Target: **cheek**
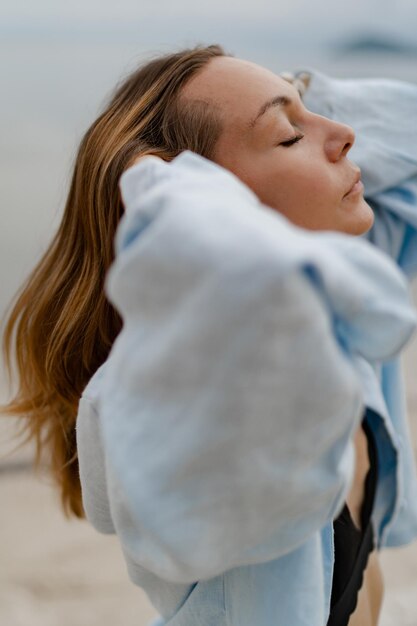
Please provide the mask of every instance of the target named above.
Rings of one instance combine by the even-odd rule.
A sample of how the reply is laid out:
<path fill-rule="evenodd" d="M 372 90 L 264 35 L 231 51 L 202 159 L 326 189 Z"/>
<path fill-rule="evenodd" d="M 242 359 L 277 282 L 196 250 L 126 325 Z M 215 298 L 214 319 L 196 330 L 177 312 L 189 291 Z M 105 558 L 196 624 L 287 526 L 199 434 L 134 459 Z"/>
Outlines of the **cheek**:
<path fill-rule="evenodd" d="M 319 218 L 324 216 L 327 212 L 335 209 L 340 199 L 324 169 L 314 166 L 314 161 L 310 160 L 296 163 L 289 167 L 282 168 L 273 175 L 265 178 L 263 189 L 264 202 L 299 223 L 309 222 L 315 216 Z"/>
<path fill-rule="evenodd" d="M 261 158 L 256 154 L 247 159 L 242 158 L 242 152 L 238 163 L 228 164 L 228 168 L 250 187 L 263 203 L 281 213 L 295 224 L 305 228 L 317 229 L 328 225 L 340 201 L 340 194 L 335 187 L 335 182 L 318 155 L 303 151 L 289 148 L 281 151 L 270 151 Z"/>

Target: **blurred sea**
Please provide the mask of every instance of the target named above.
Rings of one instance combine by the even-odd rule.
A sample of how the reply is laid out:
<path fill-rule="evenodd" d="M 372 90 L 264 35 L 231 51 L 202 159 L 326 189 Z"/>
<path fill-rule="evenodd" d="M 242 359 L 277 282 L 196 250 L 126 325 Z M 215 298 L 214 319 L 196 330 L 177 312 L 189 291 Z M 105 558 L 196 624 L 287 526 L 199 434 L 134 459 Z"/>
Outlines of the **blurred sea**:
<path fill-rule="evenodd" d="M 3 149 L 0 154 L 0 221 L 0 319 L 9 300 L 47 245 L 62 213 L 75 151 L 84 131 L 97 115 L 106 97 L 118 81 L 149 54 L 168 51 L 181 46 L 171 44 L 139 46 L 130 36 L 125 43 L 119 36 L 113 40 L 83 38 L 57 37 L 5 37 L 0 45 L 0 76 L 3 96 L 0 101 L 0 120 Z M 397 52 L 356 46 L 359 50 L 342 53 L 337 47 L 267 46 L 253 40 L 233 46 L 220 40 L 230 52 L 277 71 L 315 67 L 334 76 L 382 76 L 417 81 L 417 56 Z"/>

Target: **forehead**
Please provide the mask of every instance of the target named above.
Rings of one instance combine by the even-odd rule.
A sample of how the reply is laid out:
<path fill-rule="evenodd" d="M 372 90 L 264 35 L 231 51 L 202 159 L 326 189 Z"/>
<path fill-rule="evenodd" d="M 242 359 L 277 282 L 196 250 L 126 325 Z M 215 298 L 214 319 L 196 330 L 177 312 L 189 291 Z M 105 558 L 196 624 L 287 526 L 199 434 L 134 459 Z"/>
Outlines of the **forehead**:
<path fill-rule="evenodd" d="M 201 99 L 217 105 L 222 112 L 225 125 L 230 130 L 242 130 L 255 115 L 266 100 L 278 96 L 286 96 L 293 99 L 297 96 L 296 90 L 286 81 L 268 69 L 251 62 L 233 57 L 214 57 L 184 87 L 184 96 L 193 99 Z"/>

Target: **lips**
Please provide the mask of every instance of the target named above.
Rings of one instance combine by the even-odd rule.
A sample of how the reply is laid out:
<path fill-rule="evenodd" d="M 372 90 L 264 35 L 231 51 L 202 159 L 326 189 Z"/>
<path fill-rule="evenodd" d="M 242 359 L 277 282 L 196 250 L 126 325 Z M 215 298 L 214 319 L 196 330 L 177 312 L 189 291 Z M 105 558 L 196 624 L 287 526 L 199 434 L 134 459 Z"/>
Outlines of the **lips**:
<path fill-rule="evenodd" d="M 343 195 L 344 198 L 352 194 L 357 193 L 363 190 L 363 184 L 361 181 L 361 171 L 357 170 L 355 174 L 355 176 L 350 187 L 347 192 Z"/>

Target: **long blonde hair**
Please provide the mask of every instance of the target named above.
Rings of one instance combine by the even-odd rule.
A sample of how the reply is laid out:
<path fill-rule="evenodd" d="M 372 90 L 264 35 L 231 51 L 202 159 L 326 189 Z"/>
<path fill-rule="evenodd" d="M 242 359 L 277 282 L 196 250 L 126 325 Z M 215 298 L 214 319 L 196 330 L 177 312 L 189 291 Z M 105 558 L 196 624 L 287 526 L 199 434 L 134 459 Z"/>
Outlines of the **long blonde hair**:
<path fill-rule="evenodd" d="M 59 488 L 63 510 L 66 516 L 84 517 L 76 445 L 75 427 L 79 398 L 89 379 L 105 360 L 122 325 L 121 318 L 105 297 L 103 286 L 106 273 L 114 257 L 113 246 L 115 232 L 123 211 L 118 182 L 123 171 L 140 155 L 156 154 L 169 161 L 186 148 L 211 159 L 213 150 L 222 128 L 218 111 L 201 101 L 181 101 L 181 87 L 214 57 L 227 55 L 220 45 L 198 46 L 149 60 L 117 85 L 107 105 L 85 134 L 79 146 L 62 221 L 47 250 L 10 303 L 3 338 L 3 348 L 9 383 L 13 378 L 12 370 L 15 364 L 18 384 L 14 398 L 0 408 L 1 413 L 19 417 L 21 446 L 31 440 L 35 443 L 34 469 L 38 470 L 43 460 Z"/>

